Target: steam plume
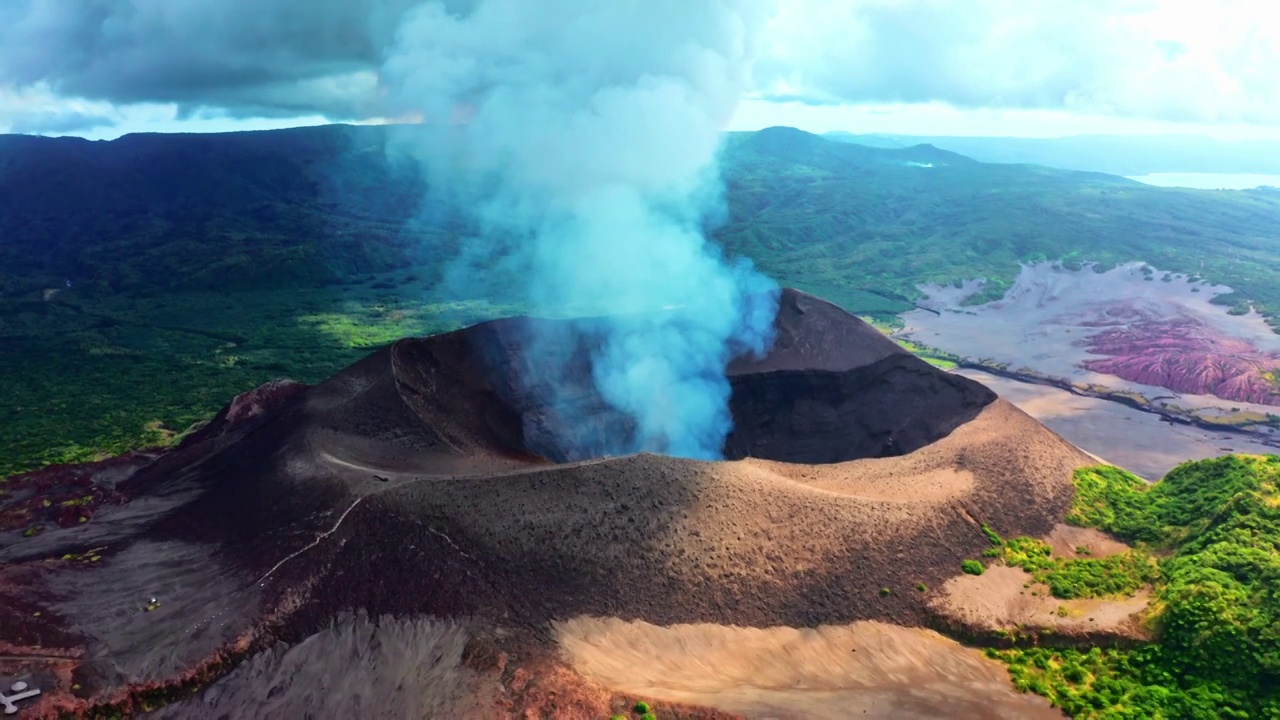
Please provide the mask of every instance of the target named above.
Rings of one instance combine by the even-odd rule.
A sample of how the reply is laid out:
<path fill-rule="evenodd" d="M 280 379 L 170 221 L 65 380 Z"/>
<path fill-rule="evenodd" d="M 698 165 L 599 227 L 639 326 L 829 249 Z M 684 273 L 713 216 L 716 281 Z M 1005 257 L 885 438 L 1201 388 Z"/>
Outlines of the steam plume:
<path fill-rule="evenodd" d="M 715 161 L 722 131 L 747 81 L 753 29 L 767 17 L 767 6 L 751 0 L 556 0 L 484 0 L 460 14 L 437 2 L 424 4 L 406 16 L 382 73 L 396 113 L 420 112 L 434 131 L 414 134 L 409 150 L 424 163 L 433 188 L 450 188 L 474 215 L 478 232 L 464 252 L 470 259 L 515 264 L 535 309 L 586 308 L 609 315 L 602 345 L 592 358 L 595 384 L 607 402 L 633 419 L 637 433 L 631 445 L 613 451 L 653 450 L 691 457 L 718 457 L 730 424 L 725 365 L 734 354 L 763 350 L 769 341 L 776 302 L 773 284 L 744 261 L 727 262 L 702 234 L 704 222 L 721 197 Z"/>

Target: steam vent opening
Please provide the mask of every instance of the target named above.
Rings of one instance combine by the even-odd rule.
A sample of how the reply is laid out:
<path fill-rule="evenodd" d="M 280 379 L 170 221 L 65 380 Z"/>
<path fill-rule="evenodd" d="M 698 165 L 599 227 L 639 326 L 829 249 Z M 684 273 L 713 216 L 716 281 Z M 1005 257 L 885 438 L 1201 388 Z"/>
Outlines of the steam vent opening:
<path fill-rule="evenodd" d="M 979 383 L 938 371 L 904 350 L 873 327 L 829 303 L 791 288 L 781 292 L 773 345 L 763 357 L 740 356 L 725 369 L 732 392 L 728 403 L 733 425 L 722 447 L 724 459 L 758 458 L 795 463 L 817 464 L 906 454 L 938 440 L 975 416 L 997 397 Z M 603 333 L 593 322 L 513 318 L 484 323 L 444 335 L 399 341 L 391 353 L 399 393 L 413 410 L 452 446 L 563 463 L 661 448 L 649 448 L 637 439 L 635 423 L 603 398 L 593 382 L 591 359 Z"/>

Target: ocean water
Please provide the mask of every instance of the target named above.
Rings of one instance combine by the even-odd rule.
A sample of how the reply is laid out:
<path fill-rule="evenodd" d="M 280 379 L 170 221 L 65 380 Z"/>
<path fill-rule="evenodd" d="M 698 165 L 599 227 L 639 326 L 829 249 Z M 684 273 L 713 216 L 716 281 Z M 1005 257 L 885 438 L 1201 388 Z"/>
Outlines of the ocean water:
<path fill-rule="evenodd" d="M 1260 174 L 1206 173 L 1155 173 L 1141 176 L 1130 176 L 1129 178 L 1146 184 L 1164 187 L 1175 187 L 1199 189 L 1250 189 L 1265 186 L 1280 187 L 1280 175 Z"/>

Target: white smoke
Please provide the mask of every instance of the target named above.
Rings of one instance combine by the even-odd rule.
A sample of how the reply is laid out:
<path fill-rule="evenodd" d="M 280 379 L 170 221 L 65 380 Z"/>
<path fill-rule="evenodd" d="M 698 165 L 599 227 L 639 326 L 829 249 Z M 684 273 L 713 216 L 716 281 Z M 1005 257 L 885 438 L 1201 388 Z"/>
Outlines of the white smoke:
<path fill-rule="evenodd" d="M 608 402 L 634 419 L 639 436 L 636 448 L 694 457 L 718 457 L 730 424 L 724 368 L 733 354 L 763 348 L 769 340 L 774 312 L 774 285 L 744 262 L 727 262 L 703 234 L 704 221 L 721 196 L 715 159 L 723 130 L 748 82 L 754 31 L 769 17 L 769 4 L 750 0 L 484 0 L 456 14 L 439 2 L 426 3 L 407 14 L 381 72 L 389 104 L 396 115 L 418 113 L 434 131 L 413 133 L 409 150 L 424 163 L 432 188 L 449 188 L 473 214 L 479 231 L 463 252 L 468 258 L 498 258 L 518 270 L 535 310 L 582 306 L 613 314 L 603 347 L 592 360 L 596 385 Z"/>

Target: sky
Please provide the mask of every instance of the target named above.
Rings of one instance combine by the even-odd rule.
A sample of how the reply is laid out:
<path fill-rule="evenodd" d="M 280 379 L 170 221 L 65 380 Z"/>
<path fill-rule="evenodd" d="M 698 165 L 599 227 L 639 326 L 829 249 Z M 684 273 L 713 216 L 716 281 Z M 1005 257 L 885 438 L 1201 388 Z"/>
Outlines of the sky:
<path fill-rule="evenodd" d="M 1000 135 L 1052 137 L 1076 134 L 1195 133 L 1222 138 L 1280 138 L 1280 4 L 1265 0 L 688 0 L 727 8 L 738 15 L 749 51 L 749 84 L 723 127 L 742 131 L 783 124 L 810 130 L 940 135 Z M 384 82 L 390 53 L 404 36 L 406 19 L 426 5 L 440 5 L 444 14 L 467 15 L 479 4 L 519 4 L 530 0 L 0 0 L 0 132 L 78 135 L 101 140 L 130 132 L 217 131 L 404 119 L 404 107 L 389 105 Z"/>

